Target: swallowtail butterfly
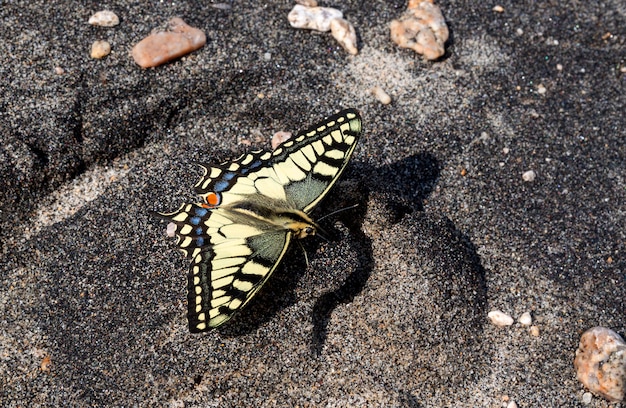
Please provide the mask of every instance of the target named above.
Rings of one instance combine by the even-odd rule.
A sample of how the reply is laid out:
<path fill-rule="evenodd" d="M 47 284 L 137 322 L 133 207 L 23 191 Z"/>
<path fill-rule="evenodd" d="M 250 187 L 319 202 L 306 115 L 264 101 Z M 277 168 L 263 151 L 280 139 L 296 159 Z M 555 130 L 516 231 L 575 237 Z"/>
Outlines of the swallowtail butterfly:
<path fill-rule="evenodd" d="M 248 303 L 275 270 L 293 238 L 299 239 L 316 233 L 318 226 L 309 215 L 337 181 L 347 165 L 361 133 L 361 117 L 355 109 L 347 109 L 300 133 L 280 145 L 273 151 L 255 151 L 218 166 L 202 166 L 204 174 L 194 188 L 204 202 L 183 204 L 176 212 L 158 214 L 174 224 L 178 247 L 191 261 L 188 277 L 188 323 L 191 332 L 203 332 L 223 324 Z"/>

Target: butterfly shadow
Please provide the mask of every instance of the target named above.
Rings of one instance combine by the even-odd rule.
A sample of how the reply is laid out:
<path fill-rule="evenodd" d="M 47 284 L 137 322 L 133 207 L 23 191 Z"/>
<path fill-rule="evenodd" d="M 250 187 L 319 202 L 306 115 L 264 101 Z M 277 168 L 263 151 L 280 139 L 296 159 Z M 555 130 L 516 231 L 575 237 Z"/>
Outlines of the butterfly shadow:
<path fill-rule="evenodd" d="M 343 197 L 341 202 L 334 204 L 338 209 L 358 202 L 357 208 L 341 219 L 349 231 L 353 248 L 357 255 L 355 265 L 340 287 L 319 297 L 315 303 L 312 312 L 313 327 L 310 348 L 313 356 L 320 356 L 326 341 L 328 332 L 327 328 L 333 311 L 340 305 L 350 303 L 364 288 L 372 272 L 374 261 L 372 255 L 371 239 L 361 228 L 367 213 L 367 206 L 373 202 L 384 206 L 385 222 L 393 224 L 399 222 L 405 214 L 423 210 L 423 201 L 431 192 L 439 176 L 439 163 L 430 153 L 418 153 L 395 163 L 377 168 L 363 163 L 355 162 L 344 178 L 352 184 L 352 188 L 343 191 L 339 190 L 337 196 Z"/>

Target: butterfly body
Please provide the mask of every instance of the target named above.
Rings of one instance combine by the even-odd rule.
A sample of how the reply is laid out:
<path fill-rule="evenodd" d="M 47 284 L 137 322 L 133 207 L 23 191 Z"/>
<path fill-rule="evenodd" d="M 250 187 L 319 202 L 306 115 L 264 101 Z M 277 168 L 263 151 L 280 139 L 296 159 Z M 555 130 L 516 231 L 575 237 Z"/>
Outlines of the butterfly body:
<path fill-rule="evenodd" d="M 357 111 L 350 109 L 328 118 L 325 122 L 312 127 L 280 145 L 274 152 L 259 151 L 246 154 L 230 163 L 217 166 L 202 166 L 205 173 L 194 188 L 205 201 L 201 203 L 183 204 L 176 212 L 160 215 L 174 223 L 178 246 L 185 255 L 192 259 L 188 279 L 188 319 L 191 332 L 205 331 L 223 324 L 250 301 L 276 268 L 293 238 L 300 239 L 315 234 L 318 227 L 309 214 L 327 193 L 342 173 L 355 147 L 361 131 L 361 122 Z"/>

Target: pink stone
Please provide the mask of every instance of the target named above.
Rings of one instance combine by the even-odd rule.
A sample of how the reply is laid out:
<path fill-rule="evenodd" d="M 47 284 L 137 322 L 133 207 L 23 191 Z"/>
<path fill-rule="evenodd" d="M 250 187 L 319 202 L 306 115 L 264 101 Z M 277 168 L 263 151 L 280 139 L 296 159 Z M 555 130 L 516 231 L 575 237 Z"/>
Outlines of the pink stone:
<path fill-rule="evenodd" d="M 619 402 L 624 400 L 626 383 L 626 343 L 618 334 L 608 328 L 596 327 L 586 331 L 581 337 L 574 363 L 577 373 L 577 378 L 592 392 L 612 402 Z"/>
<path fill-rule="evenodd" d="M 168 31 L 163 31 L 154 33 L 145 38 L 133 47 L 132 54 L 134 61 L 143 68 L 155 67 L 185 55 L 202 47 L 206 42 L 206 36 L 201 30 L 187 25 L 181 18 L 173 18 L 168 23 Z"/>

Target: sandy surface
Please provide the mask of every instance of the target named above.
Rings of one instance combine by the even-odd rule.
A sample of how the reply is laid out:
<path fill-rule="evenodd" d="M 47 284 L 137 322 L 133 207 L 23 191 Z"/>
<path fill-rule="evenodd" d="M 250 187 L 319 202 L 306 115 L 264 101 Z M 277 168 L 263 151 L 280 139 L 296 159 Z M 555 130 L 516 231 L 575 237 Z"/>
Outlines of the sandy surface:
<path fill-rule="evenodd" d="M 388 23 L 404 10 L 404 1 L 337 3 L 359 34 L 360 55 L 348 56 L 329 35 L 291 29 L 287 21 L 290 2 L 234 2 L 215 8 L 208 2 L 114 2 L 109 5 L 122 21 L 114 28 L 91 27 L 86 20 L 102 6 L 92 2 L 2 2 L 0 17 L 0 225 L 2 233 L 0 287 L 0 406 L 4 406 L 341 407 L 502 407 L 514 400 L 519 407 L 608 407 L 599 397 L 586 406 L 572 364 L 580 333 L 593 326 L 605 326 L 626 335 L 626 73 L 626 10 L 622 2 L 506 2 L 503 14 L 492 11 L 494 4 L 474 1 L 440 3 L 452 34 L 443 60 L 430 62 L 389 42 Z M 186 320 L 186 262 L 165 235 L 165 224 L 149 215 L 149 210 L 173 210 L 194 197 L 192 187 L 201 173 L 193 162 L 219 163 L 253 148 L 267 148 L 274 131 L 297 131 L 347 106 L 361 110 L 364 134 L 344 178 L 314 214 L 315 218 L 358 202 L 359 208 L 325 219 L 322 226 L 332 232 L 330 240 L 310 239 L 303 243 L 310 264 L 296 245 L 255 301 L 227 326 L 203 335 L 190 335 Z M 141 70 L 129 56 L 133 44 L 175 15 L 206 32 L 207 45 L 181 60 L 155 69 Z M 528 310 L 540 335 L 517 323 L 505 329 L 491 325 L 486 314 L 495 308 L 517 317 Z M 89 59 L 90 45 L 101 38 L 110 41 L 114 52 L 102 60 Z M 393 97 L 392 105 L 382 106 L 367 90 L 377 84 Z M 532 169 L 537 175 L 533 182 L 523 181 L 522 174 Z"/>

